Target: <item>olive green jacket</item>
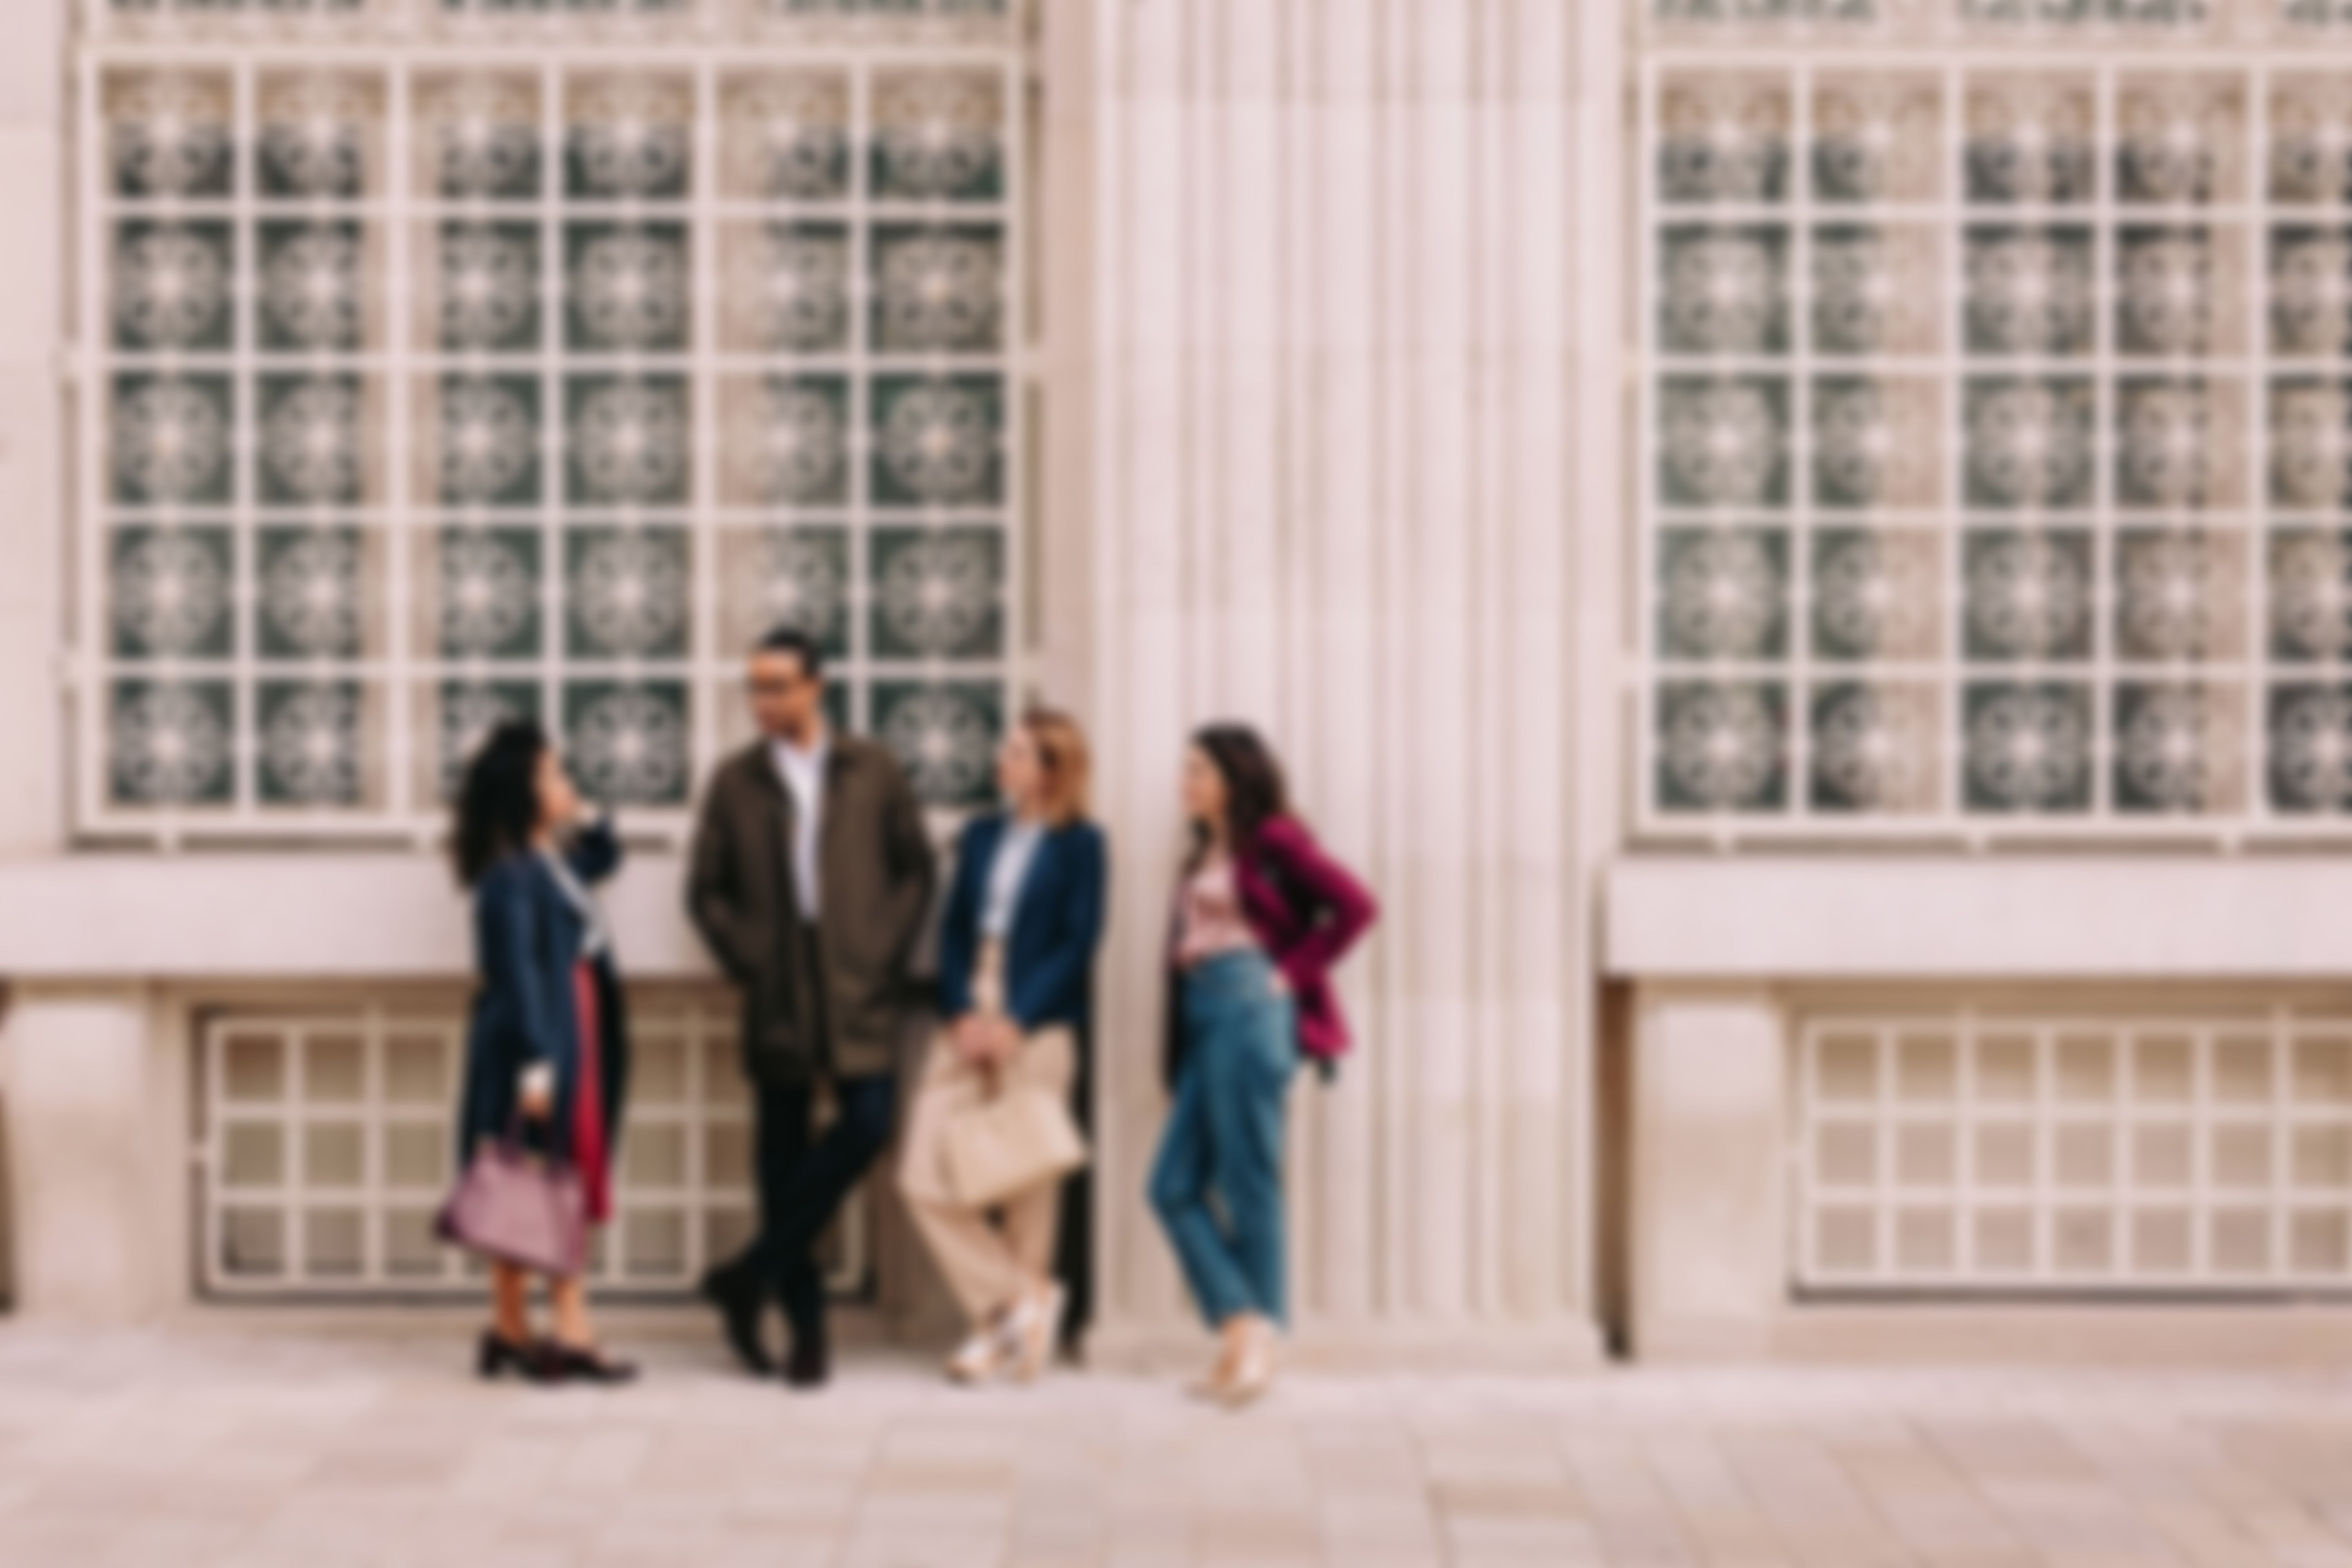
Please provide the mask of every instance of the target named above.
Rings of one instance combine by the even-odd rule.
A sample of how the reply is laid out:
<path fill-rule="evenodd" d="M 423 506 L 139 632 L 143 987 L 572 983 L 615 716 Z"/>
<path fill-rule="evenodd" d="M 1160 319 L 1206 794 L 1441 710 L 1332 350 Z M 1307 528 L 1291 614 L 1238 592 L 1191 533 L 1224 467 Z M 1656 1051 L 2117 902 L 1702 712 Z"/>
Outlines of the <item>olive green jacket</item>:
<path fill-rule="evenodd" d="M 789 859 L 795 806 L 763 740 L 721 763 L 704 798 L 691 856 L 688 910 L 719 966 L 743 993 L 743 1068 L 758 1083 L 793 1083 L 822 1075 L 851 1077 L 892 1071 L 898 1027 L 912 994 L 908 958 L 926 919 L 935 875 L 934 856 L 918 802 L 897 759 L 878 743 L 836 732 L 831 737 L 819 846 L 818 941 L 810 942 Z"/>

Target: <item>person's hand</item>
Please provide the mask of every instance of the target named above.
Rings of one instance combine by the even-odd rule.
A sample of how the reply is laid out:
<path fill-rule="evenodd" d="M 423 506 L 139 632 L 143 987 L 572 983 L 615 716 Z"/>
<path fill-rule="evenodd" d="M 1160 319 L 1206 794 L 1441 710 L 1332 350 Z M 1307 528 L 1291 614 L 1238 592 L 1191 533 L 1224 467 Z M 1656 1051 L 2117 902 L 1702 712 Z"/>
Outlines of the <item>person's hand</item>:
<path fill-rule="evenodd" d="M 1017 1053 L 1021 1044 L 1021 1031 L 1011 1019 L 1000 1017 L 989 1020 L 987 1051 L 987 1059 L 993 1065 L 1000 1065 L 1012 1059 Z"/>
<path fill-rule="evenodd" d="M 522 1117 L 534 1122 L 549 1120 L 553 1109 L 554 1084 L 552 1070 L 541 1064 L 527 1069 L 522 1073 L 520 1086 L 519 1107 Z"/>
<path fill-rule="evenodd" d="M 1270 985 L 1271 992 L 1276 997 L 1287 998 L 1292 994 L 1293 988 L 1287 975 L 1278 969 L 1273 972 Z"/>
<path fill-rule="evenodd" d="M 974 1065 L 984 1065 L 988 1059 L 988 1021 L 977 1014 L 968 1013 L 956 1019 L 950 1031 L 950 1040 L 952 1047 L 964 1060 Z"/>

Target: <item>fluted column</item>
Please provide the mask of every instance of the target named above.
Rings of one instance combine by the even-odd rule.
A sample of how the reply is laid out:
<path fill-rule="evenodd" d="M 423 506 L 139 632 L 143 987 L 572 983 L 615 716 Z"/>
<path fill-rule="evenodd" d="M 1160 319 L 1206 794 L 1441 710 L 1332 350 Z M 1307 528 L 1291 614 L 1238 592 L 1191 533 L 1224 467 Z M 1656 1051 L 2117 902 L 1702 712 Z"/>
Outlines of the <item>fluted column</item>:
<path fill-rule="evenodd" d="M 1084 358 L 1086 450 L 1055 447 L 1056 472 L 1085 471 L 1086 517 L 1073 526 L 1066 489 L 1052 527 L 1084 527 L 1091 590 L 1048 605 L 1089 617 L 1085 648 L 1064 646 L 1049 679 L 1081 696 L 1101 743 L 1102 811 L 1118 847 L 1115 926 L 1105 963 L 1101 1261 L 1107 1345 L 1143 1345 L 1184 1321 L 1180 1288 L 1139 1192 L 1166 1104 L 1157 1075 L 1159 945 L 1179 842 L 1175 786 L 1187 730 L 1217 716 L 1248 719 L 1274 737 L 1319 834 L 1377 884 L 1386 918 L 1344 980 L 1361 1044 L 1335 1088 L 1303 1079 L 1293 1099 L 1294 1289 L 1307 1344 L 1424 1345 L 1446 1356 L 1507 1345 L 1578 1355 L 1591 1346 L 1590 1047 L 1592 1005 L 1589 893 L 1596 825 L 1579 780 L 1606 780 L 1607 756 L 1579 761 L 1580 616 L 1610 614 L 1608 584 L 1580 596 L 1578 526 L 1617 528 L 1609 479 L 1580 479 L 1580 426 L 1616 395 L 1580 362 L 1580 290 L 1613 285 L 1615 233 L 1587 234 L 1591 179 L 1616 156 L 1614 9 L 1589 17 L 1558 0 L 1075 0 L 1054 10 L 1057 68 L 1084 48 L 1086 178 L 1062 178 L 1055 238 L 1084 229 L 1092 264 L 1087 320 L 1055 328 L 1057 368 Z"/>
<path fill-rule="evenodd" d="M 15 0 L 7 8 L 9 47 L 0 53 L 0 209 L 13 216 L 11 243 L 0 250 L 0 558 L 8 569 L 0 574 L 0 733 L 5 733 L 10 763 L 0 770 L 0 857 L 53 850 L 62 838 L 61 788 L 66 776 L 57 654 L 63 642 L 64 393 L 59 379 L 69 300 L 64 277 L 68 205 L 65 195 L 66 35 L 71 0 Z M 84 287 L 96 287 L 105 275 L 102 259 L 88 268 Z"/>

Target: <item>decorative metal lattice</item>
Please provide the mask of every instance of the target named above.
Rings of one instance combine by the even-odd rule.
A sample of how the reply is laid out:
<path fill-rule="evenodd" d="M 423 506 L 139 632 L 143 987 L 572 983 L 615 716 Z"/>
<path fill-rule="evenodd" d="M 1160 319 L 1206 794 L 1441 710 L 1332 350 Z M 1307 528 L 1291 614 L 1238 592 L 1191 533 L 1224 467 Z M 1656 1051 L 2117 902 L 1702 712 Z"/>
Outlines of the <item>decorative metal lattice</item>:
<path fill-rule="evenodd" d="M 932 805 L 951 809 L 985 800 L 1015 655 L 1021 395 L 1016 380 L 1020 64 L 998 5 L 780 5 L 776 13 L 999 18 L 996 46 L 704 48 L 648 60 L 601 44 L 518 51 L 408 41 L 362 58 L 212 42 L 90 44 L 82 164 L 89 199 L 83 239 L 107 279 L 86 312 L 84 626 L 79 668 L 83 826 L 102 833 L 430 833 L 460 759 L 499 716 L 533 714 L 559 731 L 585 784 L 652 826 L 680 828 L 697 774 L 748 734 L 739 688 L 742 653 L 772 625 L 802 625 L 835 659 L 836 718 L 897 744 Z"/>
<path fill-rule="evenodd" d="M 1769 36 L 1778 33 L 1835 38 L 1998 37 L 2021 34 L 2155 40 L 2224 37 L 2242 40 L 2352 23 L 2352 8 L 2342 0 L 1649 0 L 1643 10 L 1652 33 L 1664 37 L 1720 36 L 1732 28 Z"/>
<path fill-rule="evenodd" d="M 1791 1139 L 1793 1275 L 1800 1287 L 1832 1291 L 2172 1289 L 2251 1293 L 2352 1289 L 2352 1020 L 2278 1009 L 2265 1014 L 2152 1018 L 1944 1013 L 1811 1018 L 1800 1028 Z"/>
<path fill-rule="evenodd" d="M 1013 0 L 87 0 L 94 28 L 133 31 L 144 26 L 192 26 L 250 25 L 277 26 L 316 20 L 341 28 L 358 21 L 395 25 L 407 31 L 445 27 L 475 28 L 500 24 L 666 23 L 701 19 L 717 26 L 909 23 L 929 27 L 964 22 L 983 26 L 1003 21 L 1014 8 Z"/>
<path fill-rule="evenodd" d="M 230 1297 L 478 1292 L 480 1268 L 436 1240 L 432 1224 L 456 1169 L 451 1130 L 465 1041 L 462 1008 L 425 1011 L 333 1008 L 308 1016 L 226 1013 L 205 1023 L 200 1051 L 200 1281 L 209 1293 Z M 669 995 L 640 1006 L 634 1021 L 629 1112 L 614 1180 L 615 1218 L 597 1237 L 590 1272 L 606 1287 L 672 1294 L 688 1288 L 709 1262 L 734 1255 L 753 1229 L 751 1125 L 728 998 Z M 866 1282 L 869 1212 L 862 1198 L 849 1205 L 824 1247 L 834 1288 L 854 1291 Z"/>
<path fill-rule="evenodd" d="M 1661 48 L 1644 64 L 1642 530 L 1645 609 L 1643 822 L 1719 833 L 2070 833 L 2094 822 L 2139 832 L 2313 832 L 2352 811 L 2352 66 L 2241 50 L 2129 58 L 2109 49 L 2049 56 L 1827 52 Z"/>

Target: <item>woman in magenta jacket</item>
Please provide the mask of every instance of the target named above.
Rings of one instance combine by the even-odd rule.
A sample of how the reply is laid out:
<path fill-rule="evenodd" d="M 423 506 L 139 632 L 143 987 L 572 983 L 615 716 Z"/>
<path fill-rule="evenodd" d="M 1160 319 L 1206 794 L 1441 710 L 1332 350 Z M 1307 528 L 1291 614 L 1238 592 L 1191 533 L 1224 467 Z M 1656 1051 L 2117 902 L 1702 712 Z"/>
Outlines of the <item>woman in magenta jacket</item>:
<path fill-rule="evenodd" d="M 1150 1176 L 1150 1196 L 1203 1315 L 1221 1338 L 1221 1354 L 1199 1392 L 1232 1405 L 1263 1394 L 1273 1379 L 1275 1336 L 1286 1319 L 1282 1167 L 1285 1097 L 1302 1055 L 1328 1071 L 1350 1043 L 1329 971 L 1375 920 L 1376 903 L 1360 880 L 1325 853 L 1289 807 L 1280 766 L 1256 733 L 1240 725 L 1213 725 L 1197 731 L 1186 756 L 1183 792 L 1193 840 L 1172 911 L 1165 1067 L 1175 1100 Z"/>

